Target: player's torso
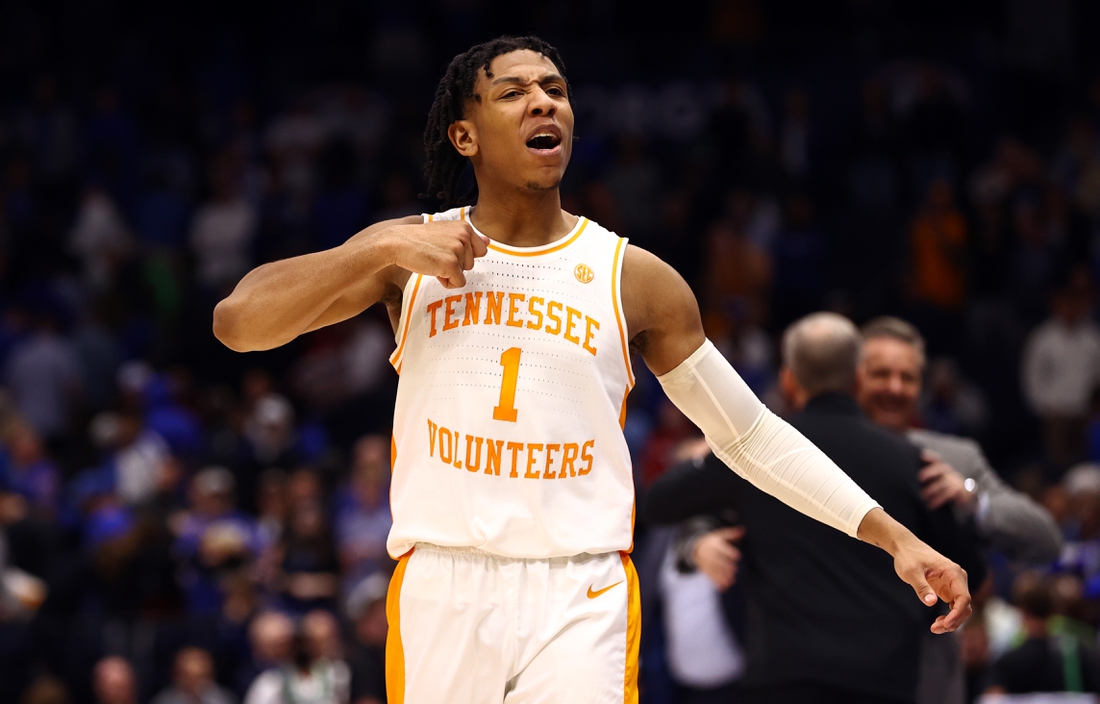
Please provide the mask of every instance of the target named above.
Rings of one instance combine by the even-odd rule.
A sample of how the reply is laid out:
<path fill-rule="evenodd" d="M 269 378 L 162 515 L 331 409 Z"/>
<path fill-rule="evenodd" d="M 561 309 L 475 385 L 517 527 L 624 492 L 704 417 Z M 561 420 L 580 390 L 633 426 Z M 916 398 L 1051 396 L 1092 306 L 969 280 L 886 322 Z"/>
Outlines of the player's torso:
<path fill-rule="evenodd" d="M 618 287 L 625 241 L 582 217 L 569 235 L 542 248 L 511 248 L 493 242 L 486 257 L 478 259 L 463 289 L 446 289 L 434 278 L 413 274 L 405 289 L 393 364 L 401 375 L 394 420 L 394 471 L 391 494 L 394 525 L 388 544 L 392 555 L 401 555 L 418 542 L 476 547 L 505 556 L 538 558 L 629 549 L 632 534 L 633 488 L 629 456 L 621 428 L 627 395 L 633 383 Z M 467 219 L 468 209 L 455 209 L 431 218 Z"/>

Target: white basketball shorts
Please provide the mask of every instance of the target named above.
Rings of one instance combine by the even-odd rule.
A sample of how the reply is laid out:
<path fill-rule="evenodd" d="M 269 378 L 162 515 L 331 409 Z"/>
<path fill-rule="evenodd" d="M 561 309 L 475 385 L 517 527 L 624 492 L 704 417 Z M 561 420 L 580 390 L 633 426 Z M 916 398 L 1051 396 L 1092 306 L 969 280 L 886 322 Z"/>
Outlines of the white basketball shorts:
<path fill-rule="evenodd" d="M 401 704 L 638 704 L 637 667 L 640 632 L 640 603 L 637 574 L 626 552 L 544 559 L 503 558 L 471 548 L 444 548 L 420 544 L 400 560 L 392 579 L 387 600 L 389 631 L 386 649 L 388 702 Z"/>

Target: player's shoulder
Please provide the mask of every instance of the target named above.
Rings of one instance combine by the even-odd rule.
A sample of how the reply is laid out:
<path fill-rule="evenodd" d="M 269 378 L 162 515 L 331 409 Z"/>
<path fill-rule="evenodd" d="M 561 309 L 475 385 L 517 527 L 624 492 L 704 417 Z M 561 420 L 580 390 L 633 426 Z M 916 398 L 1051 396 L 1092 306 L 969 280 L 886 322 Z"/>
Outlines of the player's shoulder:
<path fill-rule="evenodd" d="M 667 302 L 677 298 L 676 294 L 691 294 L 690 288 L 679 273 L 670 265 L 651 252 L 635 245 L 628 244 L 623 258 L 622 275 L 624 295 L 636 296 L 643 299 L 663 300 Z"/>
<path fill-rule="evenodd" d="M 418 216 L 412 216 L 418 218 L 424 223 L 442 221 L 454 221 L 459 220 L 464 221 L 468 219 L 468 214 L 469 206 L 460 206 L 436 212 L 425 212 Z"/>

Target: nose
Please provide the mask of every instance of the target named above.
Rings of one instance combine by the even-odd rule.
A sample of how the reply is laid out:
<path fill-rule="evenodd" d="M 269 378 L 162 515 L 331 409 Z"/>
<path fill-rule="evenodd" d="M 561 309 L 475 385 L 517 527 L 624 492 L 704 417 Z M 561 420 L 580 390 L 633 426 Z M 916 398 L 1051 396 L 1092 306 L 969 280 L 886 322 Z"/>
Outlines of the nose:
<path fill-rule="evenodd" d="M 552 116 L 556 111 L 556 107 L 552 98 L 546 92 L 543 88 L 537 87 L 532 93 L 529 109 L 532 116 Z"/>

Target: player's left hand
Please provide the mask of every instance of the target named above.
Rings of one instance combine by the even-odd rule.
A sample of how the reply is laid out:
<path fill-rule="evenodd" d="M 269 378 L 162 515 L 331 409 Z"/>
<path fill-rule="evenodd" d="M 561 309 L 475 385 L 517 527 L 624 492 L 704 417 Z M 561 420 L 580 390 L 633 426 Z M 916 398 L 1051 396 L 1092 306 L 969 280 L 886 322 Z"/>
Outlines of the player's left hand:
<path fill-rule="evenodd" d="M 918 478 L 922 486 L 921 491 L 922 497 L 926 504 L 931 510 L 935 510 L 949 503 L 953 503 L 964 509 L 969 509 L 973 494 L 965 488 L 965 481 L 962 475 L 933 452 L 926 450 L 922 453 L 922 458 L 927 464 L 919 471 Z"/>
<path fill-rule="evenodd" d="M 939 598 L 950 606 L 949 613 L 936 618 L 930 629 L 933 633 L 940 634 L 954 631 L 968 619 L 972 611 L 967 574 L 961 567 L 919 540 L 897 552 L 894 562 L 895 569 L 900 578 L 914 588 L 918 596 L 925 605 L 934 606 Z"/>

